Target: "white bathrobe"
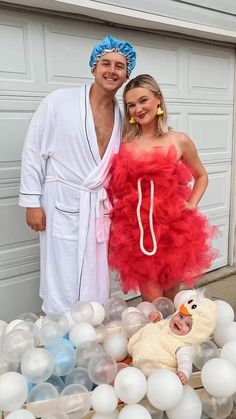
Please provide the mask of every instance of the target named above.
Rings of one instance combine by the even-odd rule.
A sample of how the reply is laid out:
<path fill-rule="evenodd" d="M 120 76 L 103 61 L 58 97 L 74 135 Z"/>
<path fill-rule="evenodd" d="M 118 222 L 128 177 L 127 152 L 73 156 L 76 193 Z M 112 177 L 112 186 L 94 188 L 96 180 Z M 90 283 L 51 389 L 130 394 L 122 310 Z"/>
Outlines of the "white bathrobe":
<path fill-rule="evenodd" d="M 110 283 L 107 259 L 107 248 L 110 225 L 109 213 L 110 205 L 105 188 L 113 154 L 118 152 L 121 136 L 121 116 L 117 102 L 115 108 L 115 121 L 111 138 L 103 158 L 100 158 L 93 118 L 89 100 L 90 85 L 77 88 L 56 90 L 45 98 L 32 118 L 22 155 L 22 172 L 19 204 L 24 207 L 43 207 L 46 213 L 46 231 L 40 233 L 41 261 L 40 284 L 40 295 L 43 299 L 43 310 L 47 313 L 61 313 L 67 311 L 77 300 L 106 302 L 110 295 Z"/>

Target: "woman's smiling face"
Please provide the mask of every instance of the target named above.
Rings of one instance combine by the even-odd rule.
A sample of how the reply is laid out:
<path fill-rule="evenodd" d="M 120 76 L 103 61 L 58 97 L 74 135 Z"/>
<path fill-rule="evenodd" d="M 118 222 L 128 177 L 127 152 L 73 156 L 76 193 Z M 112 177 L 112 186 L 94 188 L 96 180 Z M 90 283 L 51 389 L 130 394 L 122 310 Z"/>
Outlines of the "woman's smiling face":
<path fill-rule="evenodd" d="M 154 95 L 150 90 L 140 87 L 129 89 L 125 96 L 125 101 L 127 106 L 128 114 L 135 119 L 138 124 L 143 125 L 152 123 L 156 117 L 157 108 L 161 101 L 159 97 Z"/>
<path fill-rule="evenodd" d="M 177 313 L 171 318 L 170 323 L 170 328 L 173 333 L 180 336 L 183 336 L 188 334 L 192 328 L 192 320 L 191 316 L 188 316 L 181 313 Z"/>

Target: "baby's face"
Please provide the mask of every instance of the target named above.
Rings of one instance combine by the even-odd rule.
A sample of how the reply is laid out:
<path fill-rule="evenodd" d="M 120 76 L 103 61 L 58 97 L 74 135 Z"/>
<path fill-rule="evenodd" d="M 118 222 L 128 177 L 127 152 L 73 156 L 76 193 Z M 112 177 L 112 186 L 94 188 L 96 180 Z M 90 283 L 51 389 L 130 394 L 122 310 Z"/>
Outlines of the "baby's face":
<path fill-rule="evenodd" d="M 180 336 L 187 335 L 190 331 L 192 327 L 192 320 L 191 316 L 184 315 L 181 313 L 177 313 L 171 318 L 170 323 L 170 328 L 173 333 Z"/>

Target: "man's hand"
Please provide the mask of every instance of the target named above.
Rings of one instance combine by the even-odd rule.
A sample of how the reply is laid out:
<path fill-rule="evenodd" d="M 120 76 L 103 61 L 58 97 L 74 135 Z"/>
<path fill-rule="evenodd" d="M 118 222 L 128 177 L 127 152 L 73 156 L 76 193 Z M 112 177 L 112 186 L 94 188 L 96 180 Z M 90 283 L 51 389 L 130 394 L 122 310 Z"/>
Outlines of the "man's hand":
<path fill-rule="evenodd" d="M 162 316 L 160 312 L 158 311 L 151 311 L 148 316 L 149 321 L 153 322 L 154 323 L 160 321 L 162 318 Z"/>
<path fill-rule="evenodd" d="M 187 384 L 187 380 L 188 382 L 186 375 L 181 371 L 177 371 L 176 373 L 180 380 L 183 385 Z"/>
<path fill-rule="evenodd" d="M 26 221 L 28 226 L 31 227 L 32 230 L 37 231 L 44 231 L 46 228 L 46 216 L 44 210 L 41 208 L 27 208 L 26 211 Z"/>

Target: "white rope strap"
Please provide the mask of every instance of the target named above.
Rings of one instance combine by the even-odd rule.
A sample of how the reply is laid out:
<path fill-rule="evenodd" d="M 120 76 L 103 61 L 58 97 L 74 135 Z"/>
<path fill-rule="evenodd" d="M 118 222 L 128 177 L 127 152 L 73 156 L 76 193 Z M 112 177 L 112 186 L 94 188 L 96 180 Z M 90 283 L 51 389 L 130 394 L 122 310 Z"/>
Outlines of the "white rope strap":
<path fill-rule="evenodd" d="M 139 177 L 137 184 L 138 191 L 138 195 L 139 197 L 136 211 L 140 233 L 140 248 L 143 253 L 148 256 L 151 256 L 155 254 L 157 250 L 157 243 L 153 226 L 153 217 L 154 195 L 154 184 L 153 180 L 150 180 L 150 198 L 149 219 L 149 226 L 151 234 L 153 245 L 153 250 L 149 252 L 144 247 L 144 231 L 141 218 L 141 213 L 140 211 L 142 203 L 142 193 L 141 180 Z"/>

